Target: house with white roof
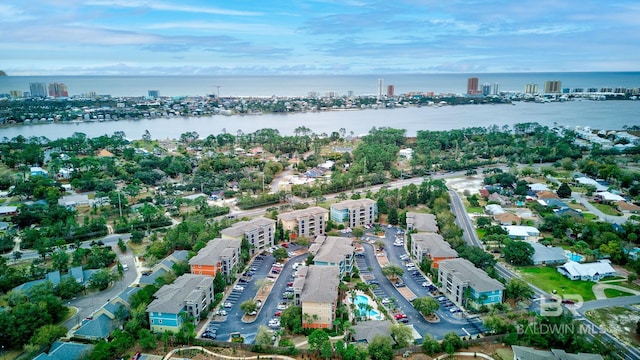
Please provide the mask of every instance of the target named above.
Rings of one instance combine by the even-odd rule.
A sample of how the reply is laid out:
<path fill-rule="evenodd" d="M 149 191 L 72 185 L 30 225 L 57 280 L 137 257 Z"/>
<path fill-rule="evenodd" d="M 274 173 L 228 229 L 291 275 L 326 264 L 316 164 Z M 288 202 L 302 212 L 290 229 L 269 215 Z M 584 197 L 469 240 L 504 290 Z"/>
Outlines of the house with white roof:
<path fill-rule="evenodd" d="M 625 200 L 622 196 L 606 191 L 601 191 L 603 192 L 598 192 L 593 196 L 597 199 L 598 199 L 604 203 L 614 203 L 620 201 L 625 201 Z"/>
<path fill-rule="evenodd" d="M 602 185 L 595 180 L 591 178 L 585 177 L 579 177 L 575 178 L 575 181 L 582 185 L 590 185 L 595 187 L 597 192 L 598 191 L 604 191 L 609 190 L 607 186 Z"/>
<path fill-rule="evenodd" d="M 572 280 L 594 281 L 598 281 L 605 277 L 611 276 L 615 276 L 617 273 L 608 260 L 598 260 L 600 261 L 589 263 L 580 263 L 569 261 L 563 265 L 557 267 L 558 272 Z"/>
<path fill-rule="evenodd" d="M 501 226 L 506 232 L 507 230 L 508 235 L 511 239 L 518 240 L 539 240 L 540 232 L 537 228 L 530 226 L 509 225 L 511 226 Z"/>

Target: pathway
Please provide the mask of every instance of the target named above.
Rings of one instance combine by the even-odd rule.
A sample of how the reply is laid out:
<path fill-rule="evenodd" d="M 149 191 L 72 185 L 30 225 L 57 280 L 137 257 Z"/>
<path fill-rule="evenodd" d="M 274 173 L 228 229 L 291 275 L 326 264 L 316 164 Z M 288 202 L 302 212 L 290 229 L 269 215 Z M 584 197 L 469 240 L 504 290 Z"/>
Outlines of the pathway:
<path fill-rule="evenodd" d="M 605 283 L 597 283 L 593 285 L 592 289 L 594 293 L 597 300 L 607 299 L 604 290 L 607 289 L 613 289 L 628 293 L 635 295 L 640 295 L 640 291 L 635 290 L 621 286 L 617 285 L 613 285 Z"/>
<path fill-rule="evenodd" d="M 282 355 L 262 355 L 246 357 L 247 356 L 229 356 L 220 354 L 209 350 L 203 347 L 197 346 L 192 346 L 190 347 L 177 348 L 171 351 L 164 356 L 163 359 L 166 360 L 172 359 L 174 354 L 187 350 L 197 350 L 211 355 L 215 358 L 237 360 L 269 359 L 288 360 L 298 360 L 295 358 Z M 178 359 L 184 359 L 184 356 L 177 356 Z"/>
<path fill-rule="evenodd" d="M 471 352 L 456 352 L 452 354 L 455 356 L 460 356 L 464 357 L 481 358 L 489 360 L 493 360 L 495 359 L 483 353 Z M 435 360 L 447 359 L 450 358 L 449 354 L 444 354 L 439 356 L 434 359 Z"/>

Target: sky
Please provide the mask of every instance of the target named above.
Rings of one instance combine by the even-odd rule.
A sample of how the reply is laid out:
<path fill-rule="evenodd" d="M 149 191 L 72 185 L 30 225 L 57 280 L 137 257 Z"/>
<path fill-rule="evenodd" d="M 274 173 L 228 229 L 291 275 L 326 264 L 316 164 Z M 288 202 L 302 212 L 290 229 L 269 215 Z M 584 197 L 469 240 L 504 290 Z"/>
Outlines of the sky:
<path fill-rule="evenodd" d="M 228 0 L 1 0 L 0 5 L 0 69 L 11 75 L 262 75 L 282 74 L 303 75 L 330 74 L 455 73 L 599 71 L 638 71 L 640 66 L 640 1 L 636 0 L 383 0 Z"/>

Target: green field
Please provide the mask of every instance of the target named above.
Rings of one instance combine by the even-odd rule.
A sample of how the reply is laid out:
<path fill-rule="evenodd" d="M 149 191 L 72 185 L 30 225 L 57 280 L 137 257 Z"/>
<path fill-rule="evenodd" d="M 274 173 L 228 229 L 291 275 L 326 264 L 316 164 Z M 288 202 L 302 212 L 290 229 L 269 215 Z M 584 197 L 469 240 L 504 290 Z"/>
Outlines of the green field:
<path fill-rule="evenodd" d="M 546 267 L 530 266 L 528 267 L 522 267 L 518 268 L 518 271 L 524 279 L 534 285 L 548 293 L 552 293 L 555 291 L 557 295 L 568 294 L 576 294 L 582 296 L 583 300 L 586 301 L 595 300 L 595 296 L 592 290 L 594 282 L 577 280 L 575 281 L 570 280 L 558 272 L 555 267 Z"/>
<path fill-rule="evenodd" d="M 606 204 L 605 204 L 594 202 L 590 202 L 592 205 L 602 212 L 607 215 L 614 216 L 620 216 L 623 215 L 611 206 Z"/>

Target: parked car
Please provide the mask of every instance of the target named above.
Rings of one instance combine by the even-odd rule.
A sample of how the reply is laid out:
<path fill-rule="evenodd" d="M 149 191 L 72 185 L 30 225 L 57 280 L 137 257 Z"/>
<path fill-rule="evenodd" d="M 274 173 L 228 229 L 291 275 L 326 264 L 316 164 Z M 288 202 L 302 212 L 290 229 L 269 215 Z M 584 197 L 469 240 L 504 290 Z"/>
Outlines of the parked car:
<path fill-rule="evenodd" d="M 390 302 L 392 301 L 388 298 L 383 298 L 381 302 L 384 305 L 392 303 Z"/>
<path fill-rule="evenodd" d="M 226 302 L 222 305 L 226 308 L 230 308 L 234 305 L 230 302 Z"/>
<path fill-rule="evenodd" d="M 408 318 L 404 318 L 397 320 L 402 323 L 407 323 L 409 322 Z"/>
<path fill-rule="evenodd" d="M 268 326 L 273 328 L 278 327 L 280 327 L 280 320 L 278 318 L 274 318 L 270 320 L 269 319 Z"/>
<path fill-rule="evenodd" d="M 399 320 L 403 318 L 407 318 L 407 315 L 402 313 L 398 313 L 394 315 L 394 318 L 397 320 Z"/>
<path fill-rule="evenodd" d="M 428 287 L 430 284 L 429 283 L 425 281 L 425 282 L 422 283 L 422 287 Z"/>
<path fill-rule="evenodd" d="M 369 280 L 366 282 L 370 285 L 379 285 L 379 281 L 375 280 Z"/>
<path fill-rule="evenodd" d="M 274 316 L 279 317 L 282 315 L 282 311 L 279 311 L 275 312 Z"/>
<path fill-rule="evenodd" d="M 395 285 L 397 288 L 404 287 L 407 285 L 403 282 L 396 282 Z"/>

